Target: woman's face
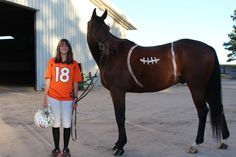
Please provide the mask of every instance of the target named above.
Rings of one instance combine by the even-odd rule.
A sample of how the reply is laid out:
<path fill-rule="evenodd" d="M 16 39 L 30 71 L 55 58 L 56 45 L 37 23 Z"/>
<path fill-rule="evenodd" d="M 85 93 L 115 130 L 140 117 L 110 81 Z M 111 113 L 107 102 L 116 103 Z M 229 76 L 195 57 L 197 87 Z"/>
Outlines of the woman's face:
<path fill-rule="evenodd" d="M 68 47 L 65 42 L 62 42 L 60 46 L 60 51 L 62 55 L 64 54 L 65 56 L 68 52 Z"/>

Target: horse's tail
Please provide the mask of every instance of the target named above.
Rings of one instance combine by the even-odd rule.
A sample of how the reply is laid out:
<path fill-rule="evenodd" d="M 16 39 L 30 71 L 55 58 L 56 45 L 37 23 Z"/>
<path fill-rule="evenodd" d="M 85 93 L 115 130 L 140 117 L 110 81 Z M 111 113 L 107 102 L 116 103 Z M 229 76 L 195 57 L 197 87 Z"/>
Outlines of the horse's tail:
<path fill-rule="evenodd" d="M 206 95 L 206 100 L 209 105 L 211 117 L 211 121 L 213 136 L 214 137 L 218 140 L 220 139 L 222 131 L 222 125 L 223 113 L 222 96 L 221 81 L 220 70 L 220 66 L 215 50 L 212 48 L 214 54 L 214 58 L 215 62 L 214 63 L 214 67 L 211 75 L 207 84 Z"/>

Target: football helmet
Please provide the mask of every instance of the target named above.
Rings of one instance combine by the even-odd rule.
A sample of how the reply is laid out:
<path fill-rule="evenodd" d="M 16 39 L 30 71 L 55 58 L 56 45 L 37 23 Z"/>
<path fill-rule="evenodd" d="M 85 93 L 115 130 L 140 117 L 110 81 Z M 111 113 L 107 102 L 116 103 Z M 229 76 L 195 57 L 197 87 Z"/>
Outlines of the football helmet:
<path fill-rule="evenodd" d="M 35 125 L 41 128 L 45 128 L 50 127 L 53 125 L 54 118 L 51 111 L 51 107 L 49 103 L 48 107 L 46 107 L 42 109 L 38 109 L 38 110 L 35 114 L 34 119 Z"/>

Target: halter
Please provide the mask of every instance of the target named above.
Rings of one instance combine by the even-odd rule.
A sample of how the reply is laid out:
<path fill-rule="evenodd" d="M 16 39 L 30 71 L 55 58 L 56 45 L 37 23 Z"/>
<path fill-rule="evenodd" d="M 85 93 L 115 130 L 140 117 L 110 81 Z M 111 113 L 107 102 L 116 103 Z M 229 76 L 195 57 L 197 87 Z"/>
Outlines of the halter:
<path fill-rule="evenodd" d="M 103 40 L 101 40 L 97 39 L 97 36 L 95 35 L 96 33 L 95 29 L 92 27 L 92 31 L 94 36 L 94 38 L 98 44 L 99 49 L 100 51 L 104 51 L 106 47 L 104 43 L 111 37 L 111 35 L 107 35 L 109 36 Z"/>

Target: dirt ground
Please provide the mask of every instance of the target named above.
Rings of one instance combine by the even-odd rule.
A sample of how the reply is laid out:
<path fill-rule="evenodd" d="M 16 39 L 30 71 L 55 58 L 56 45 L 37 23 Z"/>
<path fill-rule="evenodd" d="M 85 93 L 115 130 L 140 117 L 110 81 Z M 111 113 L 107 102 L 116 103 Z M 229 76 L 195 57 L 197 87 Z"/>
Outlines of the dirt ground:
<path fill-rule="evenodd" d="M 188 89 L 185 85 L 177 85 L 161 92 L 140 94 L 128 93 L 126 99 L 126 126 L 128 141 L 125 147 L 125 152 L 124 157 L 223 157 L 234 157 L 236 153 L 236 104 L 235 100 L 236 92 L 236 80 L 222 80 L 223 94 L 223 101 L 226 116 L 231 135 L 228 141 L 229 149 L 225 150 L 216 149 L 219 143 L 212 139 L 211 127 L 208 118 L 205 135 L 205 142 L 199 148 L 199 153 L 194 155 L 186 153 L 186 149 L 193 143 L 196 135 L 197 127 L 197 114 Z M 41 129 L 36 127 L 33 122 L 33 117 L 37 109 L 41 107 L 43 96 L 43 92 L 37 92 L 31 87 L 16 87 L 0 86 L 0 157 L 48 157 L 53 147 L 53 143 L 50 128 L 46 129 Z M 70 146 L 72 157 L 109 157 L 113 156 L 111 149 L 117 138 L 117 129 L 114 116 L 113 107 L 109 93 L 107 90 L 101 87 L 97 87 L 86 97 L 81 101 L 78 110 L 77 124 L 78 138 L 76 142 L 70 141 Z M 61 137 L 61 149 L 63 146 L 63 140 Z"/>

